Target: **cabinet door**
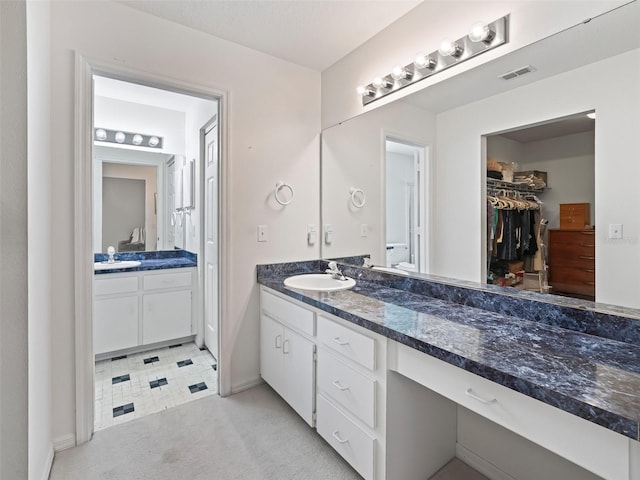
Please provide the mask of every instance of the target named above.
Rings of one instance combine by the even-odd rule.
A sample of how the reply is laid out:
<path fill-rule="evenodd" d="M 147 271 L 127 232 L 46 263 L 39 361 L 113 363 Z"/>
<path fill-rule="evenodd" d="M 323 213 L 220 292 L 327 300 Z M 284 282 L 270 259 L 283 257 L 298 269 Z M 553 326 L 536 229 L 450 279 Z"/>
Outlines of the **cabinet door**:
<path fill-rule="evenodd" d="M 283 357 L 283 373 L 285 378 L 286 390 L 285 399 L 294 409 L 309 425 L 313 427 L 313 416 L 315 400 L 314 343 L 285 327 L 282 349 Z"/>
<path fill-rule="evenodd" d="M 99 299 L 94 302 L 94 330 L 93 334 L 94 342 L 94 355 L 133 347 L 138 345 L 138 295 L 106 299 Z"/>
<path fill-rule="evenodd" d="M 184 337 L 191 335 L 191 290 L 179 291 L 152 294 L 144 294 L 143 299 L 143 344 L 147 344 Z"/>
<path fill-rule="evenodd" d="M 282 371 L 283 363 L 282 347 L 284 340 L 284 327 L 278 322 L 263 313 L 261 316 L 260 341 L 260 366 L 262 378 L 283 397 L 285 396 Z"/>

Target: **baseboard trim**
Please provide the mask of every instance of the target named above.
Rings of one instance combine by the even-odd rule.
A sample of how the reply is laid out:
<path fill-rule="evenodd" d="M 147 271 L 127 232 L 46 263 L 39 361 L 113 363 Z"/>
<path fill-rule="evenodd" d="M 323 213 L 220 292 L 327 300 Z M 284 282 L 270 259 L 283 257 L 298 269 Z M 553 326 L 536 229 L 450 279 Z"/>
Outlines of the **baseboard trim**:
<path fill-rule="evenodd" d="M 47 480 L 49 479 L 52 466 L 54 458 L 54 450 L 53 445 L 51 445 L 48 452 L 43 471 L 41 477 L 40 475 L 41 480 Z"/>
<path fill-rule="evenodd" d="M 231 391 L 231 395 L 233 395 L 260 385 L 264 383 L 264 380 L 260 377 L 256 379 L 245 383 L 244 383 L 233 386 L 232 387 Z"/>
<path fill-rule="evenodd" d="M 75 434 L 69 434 L 53 439 L 53 451 L 57 452 L 71 448 L 76 447 L 76 438 Z"/>
<path fill-rule="evenodd" d="M 458 443 L 456 443 L 456 457 L 490 479 L 493 480 L 517 480 L 516 478 L 510 475 L 485 459 L 479 456 L 470 450 Z"/>

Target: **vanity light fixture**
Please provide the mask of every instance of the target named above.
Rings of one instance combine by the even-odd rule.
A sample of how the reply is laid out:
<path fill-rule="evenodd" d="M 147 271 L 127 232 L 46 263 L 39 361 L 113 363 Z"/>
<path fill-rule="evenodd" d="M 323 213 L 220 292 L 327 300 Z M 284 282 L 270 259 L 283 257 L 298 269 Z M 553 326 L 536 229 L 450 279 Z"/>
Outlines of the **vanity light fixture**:
<path fill-rule="evenodd" d="M 591 119 L 596 119 L 596 113 L 594 112 L 590 112 L 589 114 L 588 112 L 586 116 Z"/>
<path fill-rule="evenodd" d="M 129 145 L 142 147 L 163 148 L 163 138 L 161 137 L 136 133 L 132 133 L 119 130 L 112 130 L 101 128 L 94 128 L 94 140 L 96 141 L 110 143 L 115 143 L 123 145 Z"/>
<path fill-rule="evenodd" d="M 472 26 L 469 33 L 456 40 L 444 40 L 436 51 L 428 54 L 418 53 L 411 64 L 395 66 L 390 74 L 376 77 L 370 84 L 358 87 L 357 91 L 364 106 L 378 99 L 431 76 L 451 67 L 508 42 L 508 15 L 489 23 L 477 22 Z"/>

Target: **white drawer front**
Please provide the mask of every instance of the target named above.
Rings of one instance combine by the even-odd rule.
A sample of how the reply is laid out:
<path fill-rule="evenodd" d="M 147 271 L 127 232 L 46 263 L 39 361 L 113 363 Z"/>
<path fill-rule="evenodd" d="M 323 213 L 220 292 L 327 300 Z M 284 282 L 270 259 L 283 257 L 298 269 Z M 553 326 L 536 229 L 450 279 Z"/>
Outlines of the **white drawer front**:
<path fill-rule="evenodd" d="M 94 295 L 107 295 L 127 293 L 135 293 L 138 289 L 138 275 L 127 277 L 103 278 L 95 279 L 94 284 Z"/>
<path fill-rule="evenodd" d="M 375 401 L 376 381 L 363 375 L 339 360 L 327 350 L 321 348 L 318 352 L 317 370 L 318 388 L 324 393 L 356 416 L 371 428 L 375 428 L 376 421 L 375 417 L 376 407 Z"/>
<path fill-rule="evenodd" d="M 177 272 L 157 274 L 146 274 L 143 278 L 143 290 L 165 289 L 169 289 L 185 287 L 190 288 L 192 283 L 192 275 L 191 270 L 187 272 Z"/>
<path fill-rule="evenodd" d="M 476 375 L 403 345 L 398 345 L 398 372 L 436 392 L 494 422 L 607 479 L 629 479 L 629 453 L 628 438 L 602 427 Z"/>
<path fill-rule="evenodd" d="M 355 470 L 367 480 L 373 480 L 375 439 L 364 432 L 321 395 L 317 396 L 317 431 Z"/>
<path fill-rule="evenodd" d="M 315 336 L 315 323 L 314 318 L 315 316 L 313 312 L 284 299 L 263 290 L 261 296 L 261 307 L 263 311 L 273 318 L 278 320 L 310 336 Z"/>
<path fill-rule="evenodd" d="M 372 371 L 375 371 L 375 340 L 372 338 L 336 323 L 320 315 L 318 323 L 318 340 L 335 351 L 356 362 Z"/>

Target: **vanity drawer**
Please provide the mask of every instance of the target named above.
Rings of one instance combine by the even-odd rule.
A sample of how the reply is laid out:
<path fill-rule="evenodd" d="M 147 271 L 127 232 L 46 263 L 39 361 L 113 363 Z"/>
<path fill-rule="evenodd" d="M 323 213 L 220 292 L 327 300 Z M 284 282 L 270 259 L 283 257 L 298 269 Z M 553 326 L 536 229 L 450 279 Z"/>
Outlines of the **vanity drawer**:
<path fill-rule="evenodd" d="M 94 295 L 108 295 L 128 293 L 136 293 L 138 289 L 138 275 L 122 277 L 114 277 L 95 279 L 94 284 Z"/>
<path fill-rule="evenodd" d="M 143 288 L 146 292 L 148 290 L 167 289 L 172 289 L 184 287 L 185 288 L 191 288 L 192 284 L 192 271 L 177 272 L 157 274 L 146 274 L 143 278 Z"/>
<path fill-rule="evenodd" d="M 333 355 L 327 350 L 322 348 L 318 350 L 317 369 L 317 376 L 318 388 L 324 393 L 349 411 L 371 428 L 375 428 L 375 417 L 376 407 L 375 403 L 376 381 L 365 376 L 353 369 Z"/>
<path fill-rule="evenodd" d="M 629 479 L 629 438 L 588 421 L 437 359 L 406 346 L 398 344 L 397 371 L 458 404 L 585 468 L 598 475 L 608 479 Z"/>
<path fill-rule="evenodd" d="M 372 371 L 375 371 L 375 340 L 350 328 L 345 327 L 320 315 L 318 323 L 318 341 L 349 359 L 359 364 Z"/>
<path fill-rule="evenodd" d="M 355 470 L 367 480 L 371 480 L 373 476 L 375 440 L 350 420 L 323 396 L 318 394 L 317 401 L 317 431 Z"/>
<path fill-rule="evenodd" d="M 315 336 L 315 323 L 314 319 L 315 315 L 313 312 L 295 304 L 292 302 L 281 298 L 262 289 L 261 294 L 261 309 L 267 314 L 273 318 L 293 327 L 298 330 L 310 336 Z"/>

